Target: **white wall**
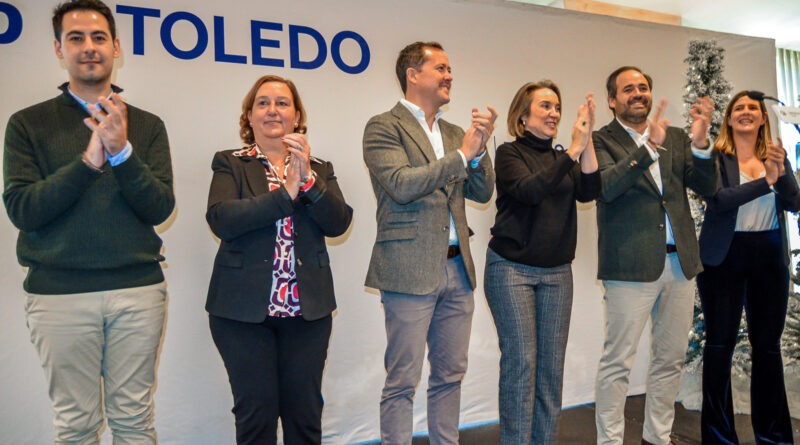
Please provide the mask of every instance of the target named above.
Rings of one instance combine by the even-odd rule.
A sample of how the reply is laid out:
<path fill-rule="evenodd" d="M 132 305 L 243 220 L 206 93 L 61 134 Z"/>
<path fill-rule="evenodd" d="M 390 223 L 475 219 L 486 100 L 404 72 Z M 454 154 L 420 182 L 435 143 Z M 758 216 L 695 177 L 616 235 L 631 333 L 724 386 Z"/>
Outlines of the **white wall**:
<path fill-rule="evenodd" d="M 561 86 L 565 109 L 560 142 L 566 144 L 572 120 L 586 91 L 596 92 L 600 126 L 612 119 L 605 105 L 604 79 L 617 66 L 633 63 L 654 76 L 654 98 L 668 97 L 667 116 L 680 127 L 687 41 L 714 38 L 727 49 L 726 76 L 737 89 L 752 88 L 775 94 L 775 55 L 773 41 L 637 22 L 499 1 L 360 0 L 272 2 L 242 0 L 229 7 L 217 2 L 125 0 L 124 5 L 161 9 L 161 18 L 144 19 L 145 55 L 133 55 L 132 16 L 116 14 L 123 52 L 113 81 L 125 88 L 124 99 L 163 117 L 170 135 L 177 200 L 177 212 L 161 229 L 166 249 L 165 271 L 169 287 L 169 312 L 156 395 L 156 423 L 161 444 L 233 444 L 232 399 L 222 362 L 211 341 L 203 304 L 217 242 L 203 220 L 213 152 L 238 146 L 237 125 L 242 96 L 258 76 L 272 72 L 295 80 L 309 113 L 309 137 L 313 153 L 334 163 L 344 195 L 356 213 L 349 233 L 329 242 L 339 303 L 323 386 L 326 404 L 323 430 L 326 443 L 349 443 L 377 438 L 379 396 L 384 377 L 382 358 L 385 341 L 382 310 L 376 291 L 363 288 L 363 281 L 375 232 L 375 202 L 361 155 L 361 133 L 368 118 L 393 106 L 401 94 L 393 73 L 397 51 L 413 40 L 440 40 L 449 55 L 455 80 L 445 119 L 461 125 L 468 124 L 470 107 L 491 104 L 502 113 L 495 134 L 497 145 L 509 139 L 504 122 L 509 101 L 522 83 L 549 77 Z M 52 440 L 51 413 L 42 372 L 24 321 L 21 284 L 25 274 L 15 258 L 16 230 L 5 217 L 0 219 L 0 420 L 0 444 L 41 444 Z M 344 74 L 329 59 L 320 69 L 306 70 L 213 62 L 213 18 L 224 16 L 227 53 L 250 55 L 250 19 L 283 23 L 284 31 L 264 34 L 281 41 L 281 49 L 264 48 L 264 56 L 289 59 L 288 24 L 311 26 L 328 41 L 341 30 L 353 30 L 365 38 L 371 50 L 371 65 L 359 75 Z M 57 94 L 56 86 L 68 77 L 53 54 L 49 12 L 55 1 L 5 0 L 23 13 L 24 29 L 18 41 L 0 46 L 0 133 L 12 112 Z M 564 389 L 565 406 L 593 402 L 594 377 L 603 339 L 601 289 L 596 279 L 596 230 L 594 205 L 585 205 L 579 212 L 579 246 L 574 264 L 575 296 Z M 494 205 L 469 205 L 468 218 L 476 234 L 471 241 L 479 276 L 468 373 L 462 390 L 462 424 L 497 419 L 496 391 L 499 354 L 495 330 L 481 289 L 485 250 L 494 216 Z M 180 60 L 166 53 L 158 35 L 162 19 L 174 11 L 187 11 L 201 18 L 211 34 L 208 50 L 196 60 Z M 196 36 L 184 21 L 174 27 L 175 43 L 184 50 L 193 46 Z M 632 392 L 642 392 L 647 350 L 643 347 L 631 380 Z M 415 412 L 415 430 L 425 430 L 425 382 L 420 384 Z M 344 59 L 352 64 L 359 56 L 352 41 L 344 46 Z M 312 40 L 301 40 L 303 58 L 314 54 L 305 52 Z M 0 13 L 0 34 L 9 24 Z"/>

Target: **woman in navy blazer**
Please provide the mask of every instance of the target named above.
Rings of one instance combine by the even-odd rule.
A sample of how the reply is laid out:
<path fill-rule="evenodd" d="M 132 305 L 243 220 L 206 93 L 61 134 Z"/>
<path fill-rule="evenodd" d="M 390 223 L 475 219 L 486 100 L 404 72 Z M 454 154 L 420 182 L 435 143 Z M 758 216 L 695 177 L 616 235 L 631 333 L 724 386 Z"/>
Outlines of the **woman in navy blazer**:
<path fill-rule="evenodd" d="M 750 98 L 747 91 L 741 91 L 732 98 L 726 109 L 725 121 L 714 147 L 721 152 L 720 162 L 721 186 L 715 195 L 706 197 L 707 207 L 699 242 L 704 270 L 697 279 L 704 317 L 706 338 L 703 360 L 703 401 L 701 421 L 702 444 L 738 444 L 734 423 L 731 387 L 731 364 L 743 307 L 747 316 L 748 334 L 752 351 L 751 400 L 753 428 L 758 443 L 793 443 L 791 423 L 784 386 L 780 342 L 787 310 L 789 273 L 788 243 L 786 236 L 785 211 L 797 211 L 800 207 L 798 187 L 782 146 L 771 143 L 768 115 L 763 101 Z"/>
<path fill-rule="evenodd" d="M 262 76 L 244 98 L 240 123 L 240 135 L 246 146 L 240 149 L 218 152 L 212 161 L 213 177 L 210 189 L 206 218 L 211 230 L 222 240 L 215 261 L 206 304 L 212 336 L 226 367 L 233 394 L 237 444 L 275 444 L 277 440 L 277 420 L 281 419 L 284 442 L 294 444 L 319 444 L 321 440 L 321 382 L 332 325 L 331 314 L 336 307 L 332 277 L 325 239 L 343 234 L 351 223 L 352 209 L 345 202 L 330 163 L 312 157 L 306 136 L 305 112 L 294 84 L 278 76 Z"/>

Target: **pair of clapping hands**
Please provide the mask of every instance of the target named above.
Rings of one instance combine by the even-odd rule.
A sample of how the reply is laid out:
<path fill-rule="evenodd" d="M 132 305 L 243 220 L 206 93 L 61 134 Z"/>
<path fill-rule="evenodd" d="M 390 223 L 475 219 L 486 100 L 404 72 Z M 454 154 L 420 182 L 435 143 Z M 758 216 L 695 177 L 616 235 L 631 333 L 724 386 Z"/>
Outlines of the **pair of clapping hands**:
<path fill-rule="evenodd" d="M 766 180 L 770 186 L 776 183 L 779 177 L 785 174 L 785 169 L 784 160 L 786 153 L 782 145 L 782 140 L 778 138 L 778 143 L 769 142 L 767 149 L 767 157 L 764 163 L 766 174 Z"/>
<path fill-rule="evenodd" d="M 587 148 L 594 150 L 591 136 L 595 122 L 595 114 L 596 106 L 593 100 L 593 93 L 586 94 L 586 102 L 581 105 L 578 110 L 577 117 L 572 128 L 572 142 L 570 146 L 567 150 L 567 154 L 574 160 L 577 161 Z"/>
<path fill-rule="evenodd" d="M 299 193 L 299 189 L 306 184 L 309 179 L 312 172 L 310 164 L 310 148 L 306 136 L 300 133 L 285 134 L 281 139 L 290 153 L 287 160 L 288 164 L 284 174 L 284 185 L 291 198 L 295 199 Z"/>
<path fill-rule="evenodd" d="M 709 97 L 705 96 L 697 98 L 690 110 L 690 116 L 692 120 L 691 129 L 692 142 L 695 147 L 703 149 L 707 148 L 709 145 L 707 134 L 714 105 Z M 666 130 L 669 125 L 669 120 L 663 117 L 663 113 L 667 103 L 666 99 L 662 99 L 658 105 L 652 118 L 648 119 L 648 125 L 650 129 L 650 133 L 648 142 L 654 150 L 661 147 L 666 137 Z"/>
<path fill-rule="evenodd" d="M 480 155 L 483 151 L 488 140 L 494 129 L 494 124 L 498 115 L 497 111 L 491 106 L 487 106 L 489 113 L 480 113 L 478 108 L 472 108 L 471 123 L 464 136 L 460 150 L 461 150 L 468 162 Z"/>
<path fill-rule="evenodd" d="M 91 117 L 85 118 L 83 123 L 92 130 L 90 141 L 84 153 L 84 161 L 99 169 L 105 164 L 108 156 L 114 156 L 124 149 L 127 144 L 127 107 L 117 93 L 113 93 L 107 98 L 99 98 L 97 104 L 88 108 Z"/>

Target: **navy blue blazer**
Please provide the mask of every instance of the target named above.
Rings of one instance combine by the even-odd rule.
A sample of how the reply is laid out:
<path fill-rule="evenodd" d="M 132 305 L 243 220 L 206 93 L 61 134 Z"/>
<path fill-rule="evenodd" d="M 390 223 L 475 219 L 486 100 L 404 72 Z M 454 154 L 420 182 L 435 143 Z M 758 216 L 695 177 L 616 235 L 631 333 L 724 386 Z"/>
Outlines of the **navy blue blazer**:
<path fill-rule="evenodd" d="M 206 218 L 211 230 L 222 240 L 215 260 L 205 308 L 212 315 L 244 322 L 258 323 L 264 321 L 267 314 L 277 230 L 275 224 L 277 220 L 291 215 L 293 219 L 295 264 L 302 316 L 306 320 L 312 321 L 329 315 L 336 307 L 332 274 L 324 238 L 342 235 L 350 225 L 353 209 L 346 204 L 339 187 L 331 163 L 312 158 L 311 167 L 317 175 L 314 186 L 298 199 L 293 201 L 284 187 L 269 192 L 263 164 L 254 157 L 232 155 L 235 149 L 216 153 L 212 163 L 214 173 L 210 188 Z"/>
<path fill-rule="evenodd" d="M 707 206 L 699 241 L 701 261 L 704 265 L 717 266 L 722 263 L 727 254 L 734 235 L 739 206 L 772 192 L 764 177 L 744 184 L 740 184 L 738 161 L 735 155 L 722 154 L 719 163 L 721 185 L 714 195 L 706 198 Z M 785 159 L 784 164 L 786 173 L 779 178 L 773 187 L 776 192 L 776 208 L 779 225 L 781 231 L 785 265 L 789 265 L 789 252 L 786 232 L 785 211 L 797 211 L 800 207 L 800 193 L 789 161 Z"/>

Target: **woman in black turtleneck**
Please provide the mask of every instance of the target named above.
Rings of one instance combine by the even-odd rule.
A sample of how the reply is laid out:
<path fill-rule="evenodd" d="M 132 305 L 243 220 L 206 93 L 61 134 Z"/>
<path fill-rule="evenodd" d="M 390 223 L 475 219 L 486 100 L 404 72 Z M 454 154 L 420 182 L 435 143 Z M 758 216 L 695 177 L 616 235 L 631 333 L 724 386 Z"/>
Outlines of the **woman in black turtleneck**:
<path fill-rule="evenodd" d="M 548 80 L 524 85 L 515 95 L 508 112 L 508 129 L 516 141 L 504 144 L 497 149 L 495 164 L 497 179 L 497 214 L 487 255 L 485 274 L 485 294 L 496 325 L 501 350 L 499 396 L 501 444 L 555 444 L 557 422 L 560 413 L 563 370 L 573 293 L 571 265 L 575 253 L 577 226 L 576 200 L 586 202 L 596 199 L 601 189 L 600 175 L 591 138 L 595 106 L 590 93 L 585 104 L 581 105 L 572 130 L 572 143 L 566 151 L 554 150 L 553 141 L 561 116 L 561 96 L 558 87 Z"/>

